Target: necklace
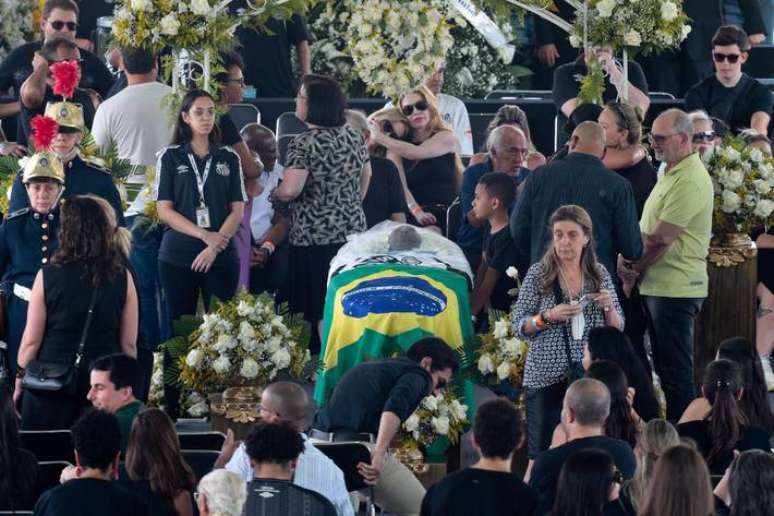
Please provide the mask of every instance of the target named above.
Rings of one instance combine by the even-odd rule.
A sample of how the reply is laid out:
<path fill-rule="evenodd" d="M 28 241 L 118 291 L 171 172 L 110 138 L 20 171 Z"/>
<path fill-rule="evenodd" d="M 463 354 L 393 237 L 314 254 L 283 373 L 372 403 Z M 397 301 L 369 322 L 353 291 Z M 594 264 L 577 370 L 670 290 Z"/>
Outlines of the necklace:
<path fill-rule="evenodd" d="M 559 272 L 560 277 L 565 284 L 565 285 L 570 302 L 572 303 L 574 297 L 572 291 L 571 286 L 564 274 L 561 266 L 558 266 Z M 583 288 L 583 272 L 581 268 L 580 285 L 577 294 L 578 298 L 580 298 L 581 292 Z"/>

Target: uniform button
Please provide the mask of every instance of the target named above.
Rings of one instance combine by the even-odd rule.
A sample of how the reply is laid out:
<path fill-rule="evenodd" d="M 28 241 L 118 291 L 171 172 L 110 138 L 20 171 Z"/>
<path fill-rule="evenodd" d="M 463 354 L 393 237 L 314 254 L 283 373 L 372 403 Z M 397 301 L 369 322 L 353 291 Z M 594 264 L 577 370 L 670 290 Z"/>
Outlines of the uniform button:
<path fill-rule="evenodd" d="M 46 252 L 47 250 L 47 246 L 42 246 L 41 251 Z"/>
<path fill-rule="evenodd" d="M 44 264 L 46 264 L 48 260 L 47 258 L 42 258 L 41 261 Z"/>
<path fill-rule="evenodd" d="M 34 213 L 33 216 L 34 219 L 38 219 L 40 218 L 40 214 L 36 213 Z"/>
<path fill-rule="evenodd" d="M 43 235 L 41 236 L 42 240 L 47 241 L 48 239 L 48 235 Z"/>
<path fill-rule="evenodd" d="M 40 226 L 44 229 L 47 229 L 48 228 L 48 224 L 46 223 L 44 223 Z"/>

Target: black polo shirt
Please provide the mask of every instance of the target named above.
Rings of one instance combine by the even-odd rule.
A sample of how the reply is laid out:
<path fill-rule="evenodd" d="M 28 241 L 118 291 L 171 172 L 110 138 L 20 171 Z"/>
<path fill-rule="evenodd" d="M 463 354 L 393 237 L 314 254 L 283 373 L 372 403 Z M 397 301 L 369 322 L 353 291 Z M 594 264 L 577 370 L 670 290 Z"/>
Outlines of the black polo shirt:
<path fill-rule="evenodd" d="M 204 174 L 207 161 L 211 159 L 210 169 L 204 182 L 204 201 L 209 210 L 211 231 L 218 231 L 230 213 L 232 202 L 246 202 L 247 198 L 244 188 L 241 163 L 237 154 L 229 147 L 220 146 L 212 148 L 210 154 L 201 159 L 192 152 L 189 144 L 169 146 L 160 153 L 157 168 L 157 201 L 172 201 L 174 209 L 196 225 L 196 211 L 200 204 L 198 187 L 191 161 L 193 159 L 201 178 Z M 176 266 L 189 267 L 198 254 L 205 249 L 206 244 L 199 239 L 191 237 L 166 226 L 159 253 L 159 260 Z M 226 249 L 219 254 L 214 266 L 228 262 L 238 262 L 238 256 L 232 239 Z"/>

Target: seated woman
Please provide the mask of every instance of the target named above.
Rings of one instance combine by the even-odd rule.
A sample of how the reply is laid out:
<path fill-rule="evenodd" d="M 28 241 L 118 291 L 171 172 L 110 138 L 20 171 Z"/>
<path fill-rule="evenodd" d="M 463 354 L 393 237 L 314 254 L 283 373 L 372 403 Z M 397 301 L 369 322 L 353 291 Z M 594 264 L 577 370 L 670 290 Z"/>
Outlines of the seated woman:
<path fill-rule="evenodd" d="M 755 348 L 751 342 L 741 337 L 734 337 L 722 341 L 717 352 L 717 359 L 725 359 L 733 361 L 741 368 L 743 388 L 739 405 L 749 425 L 770 431 L 774 431 L 774 415 L 768 403 L 764 377 Z M 711 411 L 711 406 L 706 397 L 702 396 L 693 401 L 686 410 L 680 420 L 681 423 L 698 419 L 703 419 Z"/>
<path fill-rule="evenodd" d="M 408 123 L 399 108 L 395 107 L 385 107 L 373 113 L 368 117 L 369 123 L 377 126 L 382 134 L 398 140 L 404 141 L 408 138 L 410 130 Z M 377 144 L 371 131 L 371 137 L 368 143 L 369 154 L 380 157 L 386 157 L 387 149 L 384 145 Z"/>
<path fill-rule="evenodd" d="M 613 458 L 607 451 L 592 448 L 582 449 L 572 454 L 565 462 L 560 473 L 554 505 L 548 516 L 616 516 L 621 514 L 617 501 L 623 476 L 616 467 Z"/>
<path fill-rule="evenodd" d="M 529 124 L 526 114 L 521 108 L 515 105 L 504 105 L 499 108 L 494 117 L 487 127 L 485 141 L 487 141 L 490 133 L 496 128 L 505 125 L 515 126 L 523 131 L 526 137 L 529 150 L 524 166 L 530 170 L 532 170 L 546 163 L 546 159 L 543 154 L 537 151 L 531 139 Z M 474 155 L 469 162 L 469 166 L 484 162 L 488 157 L 485 149 Z"/>
<path fill-rule="evenodd" d="M 677 425 L 678 431 L 682 437 L 689 437 L 695 441 L 699 450 L 705 458 L 712 474 L 721 475 L 732 461 L 734 450 L 762 449 L 767 451 L 771 448 L 769 442 L 770 432 L 750 425 L 741 409 L 740 401 L 744 387 L 741 370 L 737 364 L 729 360 L 721 359 L 709 364 L 705 372 L 702 388 L 703 395 L 711 405 L 709 413 L 702 418 L 684 421 Z"/>
<path fill-rule="evenodd" d="M 588 343 L 584 350 L 583 363 L 584 369 L 588 370 L 589 366 L 595 361 L 605 359 L 613 361 L 621 367 L 626 375 L 630 389 L 634 394 L 632 405 L 635 412 L 645 421 L 660 417 L 660 409 L 653 385 L 645 369 L 636 354 L 626 334 L 615 328 L 607 326 L 603 326 L 592 329 L 589 333 Z"/>
<path fill-rule="evenodd" d="M 34 504 L 34 498 L 38 466 L 38 461 L 34 455 L 21 447 L 17 417 L 9 390 L 5 385 L 0 385 L 0 510 L 4 511 L 21 510 L 29 510 Z"/>
<path fill-rule="evenodd" d="M 128 479 L 121 483 L 129 490 L 133 491 L 148 503 L 151 515 L 159 516 L 189 516 L 193 515 L 192 495 L 195 485 L 194 472 L 181 456 L 179 441 L 172 420 L 160 409 L 147 409 L 137 414 L 133 422 L 127 450 L 125 468 Z"/>
<path fill-rule="evenodd" d="M 714 504 L 709 472 L 706 464 L 701 455 L 691 446 L 682 444 L 667 449 L 661 456 L 656 465 L 650 485 L 645 497 L 644 505 L 637 514 L 640 516 L 710 516 L 714 514 Z"/>
<path fill-rule="evenodd" d="M 440 231 L 444 231 L 446 210 L 453 202 L 459 190 L 462 172 L 462 164 L 456 152 L 457 138 L 450 126 L 444 122 L 439 113 L 436 98 L 426 86 L 420 87 L 401 96 L 399 100 L 399 106 L 410 127 L 410 141 L 402 141 L 383 132 L 379 124 L 372 124 L 372 139 L 375 144 L 384 146 L 387 150 L 386 157 L 394 162 L 400 173 L 404 188 L 407 204 L 412 216 L 410 222 L 423 226 L 434 226 Z"/>
<path fill-rule="evenodd" d="M 716 504 L 717 516 L 740 516 L 745 515 L 768 516 L 774 515 L 774 502 L 771 497 L 774 493 L 774 455 L 758 450 L 747 450 L 736 457 L 714 490 L 717 499 L 721 501 L 723 505 Z"/>

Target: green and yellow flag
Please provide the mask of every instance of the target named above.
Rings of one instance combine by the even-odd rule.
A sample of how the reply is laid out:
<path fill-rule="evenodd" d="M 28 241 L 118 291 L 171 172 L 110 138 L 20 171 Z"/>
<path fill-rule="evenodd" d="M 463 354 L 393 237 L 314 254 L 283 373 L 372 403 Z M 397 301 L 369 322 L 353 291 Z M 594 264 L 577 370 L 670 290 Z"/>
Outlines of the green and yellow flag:
<path fill-rule="evenodd" d="M 340 273 L 332 278 L 328 287 L 325 306 L 320 369 L 318 373 L 314 397 L 319 406 L 324 405 L 337 382 L 348 369 L 365 360 L 383 358 L 406 351 L 418 339 L 428 336 L 435 336 L 443 339 L 453 348 L 462 353 L 472 345 L 474 336 L 471 320 L 467 277 L 463 274 L 443 269 L 396 264 L 375 264 L 360 266 Z"/>

